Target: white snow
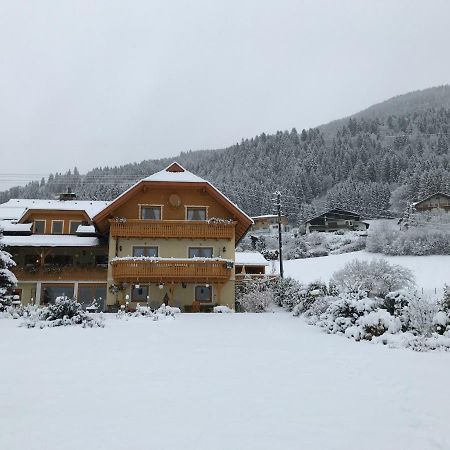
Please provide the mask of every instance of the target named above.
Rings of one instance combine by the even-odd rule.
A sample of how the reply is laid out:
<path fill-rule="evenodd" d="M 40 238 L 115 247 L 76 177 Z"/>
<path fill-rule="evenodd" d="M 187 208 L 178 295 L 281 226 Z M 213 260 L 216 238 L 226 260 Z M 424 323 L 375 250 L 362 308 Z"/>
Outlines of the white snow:
<path fill-rule="evenodd" d="M 93 247 L 99 245 L 99 239 L 95 237 L 83 237 L 72 235 L 43 235 L 33 234 L 35 235 L 23 236 L 3 236 L 2 243 L 6 246 L 12 247 L 15 246 L 20 247 L 24 246 L 37 247 L 78 247 L 76 246 L 85 247 Z"/>
<path fill-rule="evenodd" d="M 7 450 L 90 449 L 101 450 L 146 449 L 195 450 L 329 450 L 363 449 L 368 450 L 421 450 L 450 448 L 448 386 L 450 358 L 448 353 L 435 352 L 421 353 L 356 342 L 325 334 L 322 330 L 286 313 L 264 314 L 181 314 L 173 320 L 155 321 L 144 318 L 120 320 L 107 316 L 105 328 L 64 327 L 40 329 L 18 328 L 18 322 L 10 319 L 0 320 L 0 353 L 2 357 L 0 376 L 0 398 L 1 418 L 0 448 Z"/>
<path fill-rule="evenodd" d="M 0 230 L 2 230 L 5 232 L 17 232 L 22 233 L 31 232 L 32 223 L 27 223 L 21 224 L 12 222 L 8 220 L 0 220 Z"/>
<path fill-rule="evenodd" d="M 77 228 L 76 233 L 79 234 L 91 234 L 96 233 L 95 226 L 93 225 L 79 225 Z"/>
<path fill-rule="evenodd" d="M 371 253 L 363 251 L 305 259 L 290 260 L 283 261 L 284 272 L 286 276 L 292 277 L 303 283 L 308 283 L 320 280 L 325 282 L 329 281 L 334 272 L 343 268 L 346 264 L 354 259 L 364 260 L 369 261 L 374 259 L 385 258 L 389 263 L 397 264 L 412 270 L 416 278 L 417 287 L 425 293 L 433 294 L 435 290 L 438 294 L 441 293 L 445 283 L 450 284 L 450 255 L 416 256 L 389 256 Z"/>
<path fill-rule="evenodd" d="M 269 265 L 268 261 L 264 258 L 262 254 L 258 252 L 235 252 L 235 263 L 241 265 L 252 265 L 263 266 L 261 265 L 267 266 Z"/>
<path fill-rule="evenodd" d="M 91 219 L 111 202 L 105 201 L 75 200 L 69 200 L 65 201 L 59 200 L 33 199 L 11 199 L 5 203 L 0 204 L 0 218 L 4 217 L 6 219 L 20 219 L 27 210 L 50 210 L 75 211 L 84 210 Z M 8 216 L 14 215 L 16 217 L 5 217 Z"/>
<path fill-rule="evenodd" d="M 202 178 L 183 168 L 183 172 L 173 172 L 167 170 L 172 164 L 166 168 L 147 177 L 140 181 L 147 181 L 182 182 L 192 182 L 197 183 L 199 182 L 204 183 L 208 182 Z"/>

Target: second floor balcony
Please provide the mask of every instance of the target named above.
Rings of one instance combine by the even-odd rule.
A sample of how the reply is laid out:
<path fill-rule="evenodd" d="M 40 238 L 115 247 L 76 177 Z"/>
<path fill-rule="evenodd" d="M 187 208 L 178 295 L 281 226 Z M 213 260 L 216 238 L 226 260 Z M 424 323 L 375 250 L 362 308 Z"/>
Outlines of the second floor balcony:
<path fill-rule="evenodd" d="M 230 279 L 234 262 L 218 258 L 178 258 L 152 258 L 144 257 L 140 258 L 126 257 L 124 258 L 118 258 L 111 261 L 113 279 L 118 282 L 186 282 L 225 282 Z"/>
<path fill-rule="evenodd" d="M 236 222 L 223 220 L 213 221 L 167 220 L 154 220 L 129 219 L 125 220 L 110 220 L 110 234 L 114 237 L 158 238 L 201 239 L 225 239 L 230 240 L 234 239 Z"/>

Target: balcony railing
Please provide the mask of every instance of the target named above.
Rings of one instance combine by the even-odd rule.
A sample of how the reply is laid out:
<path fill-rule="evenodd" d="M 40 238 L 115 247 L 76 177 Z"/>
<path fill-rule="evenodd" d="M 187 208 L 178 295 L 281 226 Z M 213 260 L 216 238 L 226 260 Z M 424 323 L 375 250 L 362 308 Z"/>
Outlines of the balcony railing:
<path fill-rule="evenodd" d="M 35 265 L 17 266 L 12 269 L 19 281 L 101 281 L 106 281 L 107 277 L 107 265 L 84 265 L 77 266 L 69 265 Z"/>
<path fill-rule="evenodd" d="M 233 265 L 230 261 L 219 260 L 173 259 L 166 260 L 158 259 L 141 260 L 133 259 L 116 259 L 111 262 L 113 279 L 118 282 L 169 282 L 173 281 L 178 282 L 225 282 L 230 278 Z"/>
<path fill-rule="evenodd" d="M 226 239 L 230 240 L 234 238 L 234 233 L 236 222 L 219 222 L 172 220 L 163 220 L 159 221 L 134 219 L 129 219 L 125 221 L 110 220 L 110 232 L 112 237 L 169 238 L 206 239 Z"/>

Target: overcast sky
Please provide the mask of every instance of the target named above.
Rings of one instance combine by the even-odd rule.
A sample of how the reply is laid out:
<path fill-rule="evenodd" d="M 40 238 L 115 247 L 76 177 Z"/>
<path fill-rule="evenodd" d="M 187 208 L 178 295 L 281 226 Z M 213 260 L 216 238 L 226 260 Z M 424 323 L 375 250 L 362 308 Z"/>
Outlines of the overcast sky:
<path fill-rule="evenodd" d="M 450 82 L 450 0 L 429 0 L 267 1 L 223 0 L 196 1 L 104 0 L 36 0 L 22 1 L 0 0 L 0 190 L 20 179 L 28 179 L 77 166 L 82 173 L 96 166 L 113 165 L 172 155 L 191 149 L 220 148 L 263 132 L 270 133 L 279 129 L 308 128 L 345 116 L 395 95 Z"/>

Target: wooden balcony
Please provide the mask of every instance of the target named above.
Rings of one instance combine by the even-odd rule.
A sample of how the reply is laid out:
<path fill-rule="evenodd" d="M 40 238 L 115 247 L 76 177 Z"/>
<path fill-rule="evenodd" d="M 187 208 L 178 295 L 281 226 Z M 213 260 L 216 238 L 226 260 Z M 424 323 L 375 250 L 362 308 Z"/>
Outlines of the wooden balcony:
<path fill-rule="evenodd" d="M 19 281 L 99 281 L 106 282 L 107 278 L 107 265 L 103 266 L 61 266 L 49 265 L 37 266 L 32 265 L 28 266 L 13 267 L 13 272 Z"/>
<path fill-rule="evenodd" d="M 145 260 L 119 259 L 111 262 L 113 279 L 117 282 L 191 282 L 226 282 L 230 278 L 232 270 L 232 265 L 226 261 L 212 260 L 178 259 L 156 260 Z"/>
<path fill-rule="evenodd" d="M 234 239 L 236 222 L 224 223 L 216 223 L 205 221 L 162 220 L 161 221 L 133 219 L 129 219 L 123 222 L 115 220 L 110 220 L 110 234 L 114 237 L 160 238 L 199 239 Z"/>

